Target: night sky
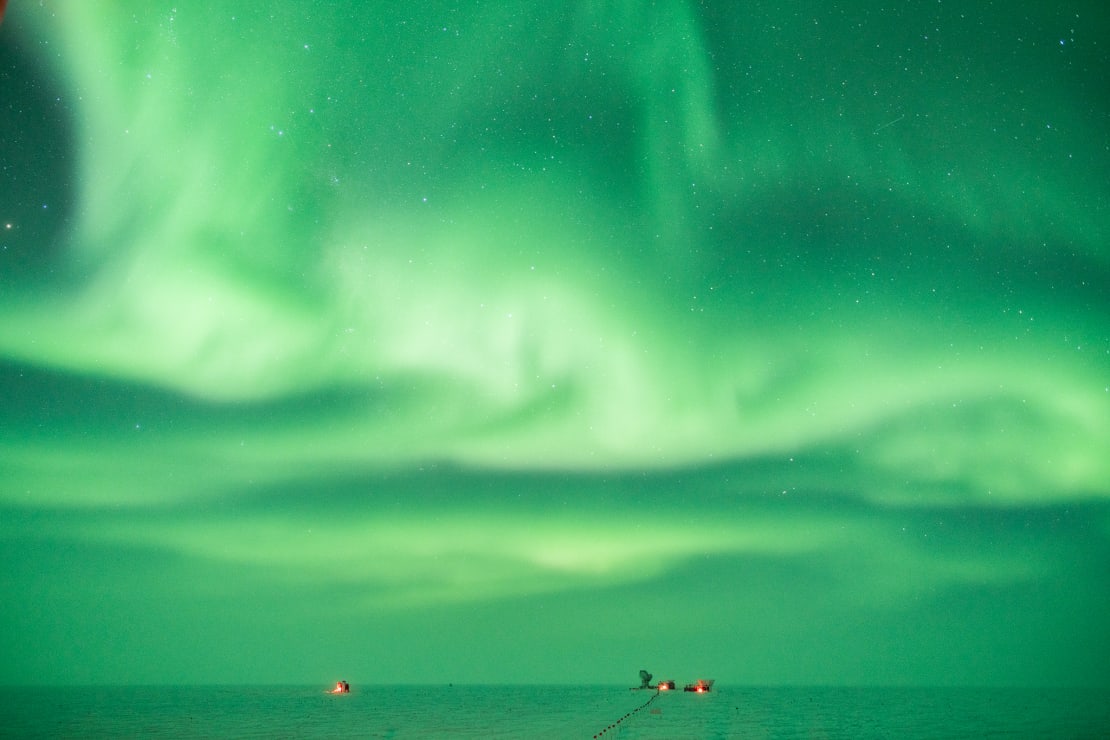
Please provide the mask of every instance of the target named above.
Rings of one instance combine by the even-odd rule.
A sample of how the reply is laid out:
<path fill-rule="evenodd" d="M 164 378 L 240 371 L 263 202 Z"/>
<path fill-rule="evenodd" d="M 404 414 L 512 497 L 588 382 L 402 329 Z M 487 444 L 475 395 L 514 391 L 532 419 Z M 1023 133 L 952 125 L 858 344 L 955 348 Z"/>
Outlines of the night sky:
<path fill-rule="evenodd" d="M 0 683 L 439 683 L 636 683 L 640 667 L 681 682 L 707 676 L 728 684 L 1110 684 L 1110 14 L 1104 2 L 810 2 L 480 1 L 290 3 L 137 0 L 117 3 L 12 3 L 0 36 Z"/>

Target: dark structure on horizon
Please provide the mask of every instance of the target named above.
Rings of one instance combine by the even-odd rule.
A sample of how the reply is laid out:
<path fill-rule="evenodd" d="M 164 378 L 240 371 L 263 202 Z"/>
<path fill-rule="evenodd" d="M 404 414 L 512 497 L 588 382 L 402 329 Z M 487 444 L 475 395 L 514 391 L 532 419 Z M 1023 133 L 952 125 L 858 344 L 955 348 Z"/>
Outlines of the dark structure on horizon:
<path fill-rule="evenodd" d="M 653 675 L 645 670 L 641 669 L 639 673 L 641 681 L 641 685 L 637 687 L 632 687 L 631 690 L 646 690 L 655 689 L 660 691 L 675 690 L 675 683 L 673 679 L 658 682 L 657 684 L 653 684 Z"/>

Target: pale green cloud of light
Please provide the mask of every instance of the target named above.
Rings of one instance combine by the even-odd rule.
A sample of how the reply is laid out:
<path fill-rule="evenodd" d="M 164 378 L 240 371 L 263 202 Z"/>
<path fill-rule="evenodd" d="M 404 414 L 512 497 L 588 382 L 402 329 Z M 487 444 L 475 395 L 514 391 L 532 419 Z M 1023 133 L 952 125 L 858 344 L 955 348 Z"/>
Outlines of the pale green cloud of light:
<path fill-rule="evenodd" d="M 1105 102 L 1075 94 L 1091 64 L 1023 45 L 991 55 L 950 53 L 962 21 L 939 9 L 884 10 L 841 29 L 842 16 L 811 9 L 787 23 L 771 11 L 616 0 L 554 8 L 517 3 L 463 12 L 454 4 L 240 8 L 218 3 L 13 8 L 4 29 L 34 41 L 74 120 L 76 204 L 56 260 L 0 296 L 0 359 L 8 386 L 0 448 L 5 545 L 127 553 L 336 590 L 367 614 L 624 591 L 646 600 L 705 566 L 741 590 L 749 568 L 832 575 L 837 582 L 797 589 L 886 614 L 985 588 L 1029 593 L 1069 571 L 1094 613 L 1103 607 L 1084 569 L 1105 553 L 1110 437 L 1110 351 L 1101 288 L 1107 284 L 1106 152 L 1097 147 Z M 1069 559 L 1055 551 L 1046 521 L 1068 506 L 1093 517 Z M 1000 550 L 965 521 L 1005 534 L 1024 511 L 1039 527 Z M 960 535 L 937 547 L 917 530 L 958 515 Z M 455 470 L 420 488 L 388 476 L 428 469 Z M 769 494 L 800 508 L 744 509 Z M 1018 85 L 1003 60 L 1017 57 L 1031 78 Z M 353 508 L 320 513 L 337 496 Z M 12 593 L 38 587 L 12 576 Z"/>

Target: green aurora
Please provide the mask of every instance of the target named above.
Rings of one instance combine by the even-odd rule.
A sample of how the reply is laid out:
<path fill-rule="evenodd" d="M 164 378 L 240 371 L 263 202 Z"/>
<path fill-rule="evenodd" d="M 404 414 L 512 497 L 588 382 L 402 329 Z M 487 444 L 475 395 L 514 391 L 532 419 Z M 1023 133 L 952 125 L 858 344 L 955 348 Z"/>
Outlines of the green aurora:
<path fill-rule="evenodd" d="M 237 3 L 136 1 L 109 3 L 13 3 L 0 29 L 0 622 L 0 683 L 429 682 L 634 683 L 639 667 L 683 681 L 705 675 L 730 684 L 1110 685 L 1110 93 L 1110 13 L 1101 2 L 989 5 L 679 1 Z"/>

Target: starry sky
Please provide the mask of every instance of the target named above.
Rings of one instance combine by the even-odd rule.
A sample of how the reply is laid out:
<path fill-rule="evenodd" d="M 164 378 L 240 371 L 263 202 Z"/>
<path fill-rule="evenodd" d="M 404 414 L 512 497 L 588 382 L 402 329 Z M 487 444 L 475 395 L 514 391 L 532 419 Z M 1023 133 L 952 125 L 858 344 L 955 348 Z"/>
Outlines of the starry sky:
<path fill-rule="evenodd" d="M 636 683 L 639 668 L 682 681 L 708 676 L 728 684 L 1110 685 L 1110 92 L 1110 13 L 1100 1 L 1007 4 L 717 1 L 227 3 L 138 0 L 108 4 L 14 3 L 0 27 L 0 616 L 0 683 L 561 683 Z"/>

